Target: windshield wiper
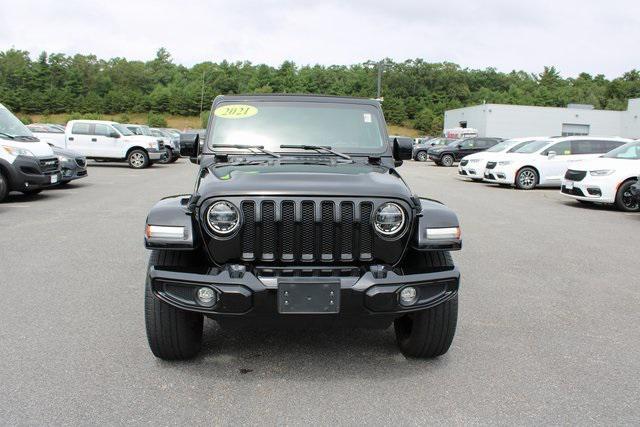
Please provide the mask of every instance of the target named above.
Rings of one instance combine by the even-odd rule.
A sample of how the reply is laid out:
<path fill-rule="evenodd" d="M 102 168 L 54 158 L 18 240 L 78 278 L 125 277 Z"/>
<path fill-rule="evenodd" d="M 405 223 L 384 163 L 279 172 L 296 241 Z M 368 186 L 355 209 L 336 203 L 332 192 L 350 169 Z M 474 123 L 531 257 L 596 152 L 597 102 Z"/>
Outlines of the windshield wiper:
<path fill-rule="evenodd" d="M 350 156 L 347 155 L 334 150 L 333 150 L 331 146 L 327 146 L 307 145 L 302 144 L 298 145 L 294 144 L 285 144 L 280 146 L 280 148 L 288 148 L 308 150 L 313 150 L 321 152 L 333 154 L 334 155 L 348 160 L 352 160 Z"/>
<path fill-rule="evenodd" d="M 272 156 L 276 158 L 282 157 L 278 154 L 277 154 L 265 149 L 263 145 L 256 146 L 252 145 L 234 144 L 212 144 L 211 147 L 216 148 L 225 148 L 248 149 L 255 149 L 265 154 Z"/>
<path fill-rule="evenodd" d="M 4 132 L 0 132 L 0 135 L 7 137 L 11 139 L 15 139 L 15 136 L 13 135 L 8 134 Z"/>

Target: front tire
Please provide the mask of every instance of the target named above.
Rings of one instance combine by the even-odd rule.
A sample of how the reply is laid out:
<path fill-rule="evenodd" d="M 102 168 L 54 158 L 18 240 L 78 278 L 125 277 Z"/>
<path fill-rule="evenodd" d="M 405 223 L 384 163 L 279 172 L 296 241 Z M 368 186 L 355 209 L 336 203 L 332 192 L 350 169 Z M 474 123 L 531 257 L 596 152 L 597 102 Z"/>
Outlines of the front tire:
<path fill-rule="evenodd" d="M 640 204 L 634 198 L 630 191 L 630 187 L 637 181 L 629 180 L 621 184 L 616 194 L 615 203 L 616 206 L 619 210 L 627 212 L 636 212 L 640 211 Z"/>
<path fill-rule="evenodd" d="M 9 193 L 9 182 L 5 175 L 0 170 L 0 202 L 3 202 L 6 198 Z"/>
<path fill-rule="evenodd" d="M 147 277 L 145 288 L 145 318 L 146 330 L 149 346 L 153 354 L 157 357 L 164 360 L 183 360 L 191 358 L 197 355 L 201 348 L 204 318 L 202 314 L 187 311 L 176 308 L 160 300 L 153 294 L 149 277 Z M 193 265 L 192 254 L 186 252 L 165 250 L 167 251 L 152 251 L 149 261 L 149 266 L 172 267 L 185 267 Z"/>
<path fill-rule="evenodd" d="M 454 158 L 452 155 L 448 154 L 445 155 L 441 157 L 441 164 L 446 167 L 450 167 L 453 166 L 454 162 Z"/>
<path fill-rule="evenodd" d="M 138 169 L 142 169 L 148 167 L 150 163 L 148 155 L 144 150 L 136 149 L 130 152 L 127 158 L 128 163 L 131 168 Z"/>
<path fill-rule="evenodd" d="M 419 151 L 416 155 L 416 160 L 417 160 L 421 162 L 425 162 L 428 160 L 428 156 L 426 152 L 427 151 Z"/>
<path fill-rule="evenodd" d="M 515 180 L 515 184 L 518 189 L 527 190 L 534 189 L 537 184 L 539 179 L 538 174 L 535 169 L 528 167 L 524 167 L 518 171 Z"/>
<path fill-rule="evenodd" d="M 445 354 L 448 350 L 454 337 L 457 325 L 458 295 L 434 307 L 405 315 L 394 321 L 394 328 L 398 347 L 405 356 L 413 358 L 432 358 Z M 423 256 L 425 260 L 420 260 L 427 271 L 439 271 L 452 268 L 454 265 L 449 252 L 428 252 L 417 256 Z"/>
<path fill-rule="evenodd" d="M 170 148 L 166 147 L 165 146 L 164 152 L 165 150 L 165 156 L 158 160 L 158 163 L 162 164 L 166 164 L 170 163 L 172 158 L 173 158 L 172 150 Z"/>

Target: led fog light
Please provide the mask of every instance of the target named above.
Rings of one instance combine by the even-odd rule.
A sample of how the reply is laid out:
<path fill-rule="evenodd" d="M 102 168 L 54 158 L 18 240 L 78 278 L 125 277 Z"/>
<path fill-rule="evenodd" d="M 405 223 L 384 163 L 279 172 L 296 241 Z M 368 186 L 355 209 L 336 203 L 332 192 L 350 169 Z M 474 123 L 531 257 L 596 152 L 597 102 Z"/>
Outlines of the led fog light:
<path fill-rule="evenodd" d="M 216 294 L 214 290 L 208 287 L 200 287 L 197 292 L 197 298 L 199 303 L 206 306 L 211 306 L 215 303 L 216 299 Z"/>
<path fill-rule="evenodd" d="M 410 286 L 403 288 L 401 292 L 400 293 L 400 303 L 403 305 L 407 306 L 411 305 L 415 303 L 417 299 L 417 290 L 413 287 Z"/>

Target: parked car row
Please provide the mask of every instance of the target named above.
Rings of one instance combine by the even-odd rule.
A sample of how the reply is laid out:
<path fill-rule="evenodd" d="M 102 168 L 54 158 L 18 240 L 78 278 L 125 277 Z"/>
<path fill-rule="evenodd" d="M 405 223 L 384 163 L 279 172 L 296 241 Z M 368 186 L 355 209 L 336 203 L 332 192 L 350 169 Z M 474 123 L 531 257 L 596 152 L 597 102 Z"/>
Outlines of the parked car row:
<path fill-rule="evenodd" d="M 503 141 L 482 152 L 466 156 L 461 159 L 458 170 L 460 176 L 473 180 L 513 187 L 524 190 L 529 190 L 539 187 L 559 187 L 562 194 L 583 202 L 611 204 L 624 211 L 640 211 L 640 196 L 637 183 L 640 172 L 640 142 L 628 139 L 584 136 L 569 136 L 567 137 L 538 137 L 520 138 Z"/>
<path fill-rule="evenodd" d="M 4 200 L 11 191 L 17 191 L 27 194 L 36 194 L 48 187 L 66 184 L 73 180 L 82 178 L 87 176 L 86 159 L 82 154 L 69 150 L 56 147 L 34 136 L 32 132 L 4 106 L 0 103 L 0 202 Z"/>
<path fill-rule="evenodd" d="M 10 191 L 17 191 L 27 194 L 33 194 L 55 185 L 63 185 L 73 180 L 87 177 L 87 159 L 98 161 L 123 161 L 128 163 L 130 167 L 138 169 L 150 166 L 155 162 L 164 163 L 174 163 L 180 156 L 180 132 L 175 129 L 150 128 L 144 125 L 130 124 L 121 124 L 113 121 L 91 120 L 71 120 L 64 126 L 56 124 L 38 123 L 26 126 L 0 103 L 0 201 L 4 200 Z"/>

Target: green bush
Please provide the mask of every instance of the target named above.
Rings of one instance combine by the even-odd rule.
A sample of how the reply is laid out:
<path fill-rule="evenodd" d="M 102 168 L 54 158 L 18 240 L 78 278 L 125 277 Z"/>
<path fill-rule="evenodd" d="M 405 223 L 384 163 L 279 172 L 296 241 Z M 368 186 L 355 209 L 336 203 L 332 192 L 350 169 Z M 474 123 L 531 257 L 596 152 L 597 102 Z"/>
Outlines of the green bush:
<path fill-rule="evenodd" d="M 120 123 L 130 123 L 131 121 L 130 117 L 127 113 L 123 113 L 121 114 L 114 120 Z"/>
<path fill-rule="evenodd" d="M 167 123 L 165 118 L 163 115 L 154 113 L 150 111 L 148 114 L 147 120 L 147 124 L 151 127 L 167 127 Z"/>
<path fill-rule="evenodd" d="M 82 119 L 87 120 L 102 120 L 103 118 L 102 114 L 98 113 L 85 113 L 73 112 L 66 116 L 66 120 L 67 122 L 71 120 L 78 120 Z"/>
<path fill-rule="evenodd" d="M 17 115 L 17 117 L 21 120 L 23 124 L 27 125 L 33 123 L 32 117 L 24 115 Z"/>

